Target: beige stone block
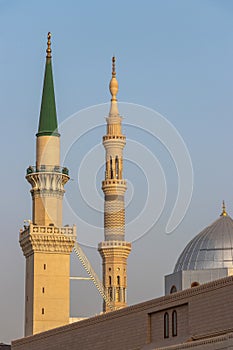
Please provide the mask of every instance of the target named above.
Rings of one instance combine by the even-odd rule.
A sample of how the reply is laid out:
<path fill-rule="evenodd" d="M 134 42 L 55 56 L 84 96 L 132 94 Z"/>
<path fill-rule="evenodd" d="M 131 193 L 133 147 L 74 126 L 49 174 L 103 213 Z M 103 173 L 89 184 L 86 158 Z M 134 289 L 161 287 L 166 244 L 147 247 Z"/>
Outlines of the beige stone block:
<path fill-rule="evenodd" d="M 38 138 L 37 136 L 37 141 L 36 150 L 37 150 L 36 154 L 36 158 L 37 166 L 44 165 L 59 166 L 60 164 L 60 137 L 54 136 L 39 136 Z"/>

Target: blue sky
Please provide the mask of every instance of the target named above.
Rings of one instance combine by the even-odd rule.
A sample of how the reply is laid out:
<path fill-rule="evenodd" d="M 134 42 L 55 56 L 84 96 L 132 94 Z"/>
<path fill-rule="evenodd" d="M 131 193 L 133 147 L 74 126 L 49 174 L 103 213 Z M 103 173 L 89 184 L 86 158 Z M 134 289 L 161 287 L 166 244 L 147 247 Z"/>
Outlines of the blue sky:
<path fill-rule="evenodd" d="M 143 237 L 135 241 L 129 260 L 129 276 L 128 299 L 129 304 L 163 295 L 163 276 L 171 272 L 180 253 L 188 241 L 203 228 L 217 218 L 220 212 L 222 198 L 226 201 L 228 213 L 233 215 L 233 164 L 232 160 L 233 98 L 233 3 L 229 0 L 193 0 L 119 1 L 115 2 L 103 1 L 16 1 L 0 0 L 0 74 L 1 161 L 2 166 L 0 271 L 1 280 L 0 297 L 0 341 L 8 342 L 23 335 L 24 291 L 24 258 L 18 243 L 18 233 L 23 224 L 23 220 L 31 217 L 30 187 L 24 179 L 26 166 L 35 163 L 35 134 L 37 129 L 44 69 L 47 31 L 52 31 L 53 69 L 59 123 L 66 123 L 69 117 L 82 109 L 108 102 L 110 98 L 108 88 L 111 69 L 111 57 L 114 53 L 117 58 L 117 73 L 120 87 L 118 101 L 141 105 L 156 111 L 165 117 L 181 135 L 190 153 L 194 175 L 194 186 L 191 204 L 182 222 L 172 234 L 166 235 L 165 228 L 176 198 L 178 180 L 174 161 L 165 148 L 157 139 L 131 126 L 124 126 L 127 137 L 145 147 L 158 159 L 166 178 L 167 194 L 162 214 L 151 230 L 145 234 L 142 227 Z M 100 127 L 90 131 L 72 144 L 66 158 L 66 164 L 71 171 L 72 181 L 66 185 L 68 203 L 72 209 L 65 205 L 64 223 L 77 224 L 81 241 L 85 243 L 85 234 L 91 241 L 95 226 L 101 226 L 102 220 L 101 214 L 93 210 L 89 212 L 87 204 L 81 197 L 78 180 L 78 173 L 83 157 L 99 143 L 105 131 L 103 123 L 108 107 L 94 109 L 99 122 Z M 147 182 L 151 170 L 140 169 L 141 159 L 136 162 L 130 162 L 130 147 L 126 148 L 125 176 L 129 184 L 129 200 L 127 221 L 137 217 L 144 207 L 149 186 Z M 72 283 L 71 315 L 90 315 L 100 312 L 102 302 L 93 286 L 86 282 Z M 95 248 L 83 247 L 97 272 L 101 273 L 101 262 Z M 154 173 L 155 190 L 153 206 L 149 208 L 149 216 L 159 210 L 160 200 L 158 192 L 159 173 Z M 72 255 L 72 275 L 85 275 L 78 260 Z M 103 177 L 103 168 L 97 169 L 95 181 L 100 200 L 102 195 L 100 182 Z M 135 111 L 122 105 L 125 123 L 133 121 Z M 90 115 L 81 112 L 77 125 L 77 131 L 83 128 Z M 146 109 L 137 111 L 147 127 L 149 118 Z M 151 128 L 156 130 L 156 124 L 151 123 Z M 98 239 L 93 237 L 93 246 Z"/>

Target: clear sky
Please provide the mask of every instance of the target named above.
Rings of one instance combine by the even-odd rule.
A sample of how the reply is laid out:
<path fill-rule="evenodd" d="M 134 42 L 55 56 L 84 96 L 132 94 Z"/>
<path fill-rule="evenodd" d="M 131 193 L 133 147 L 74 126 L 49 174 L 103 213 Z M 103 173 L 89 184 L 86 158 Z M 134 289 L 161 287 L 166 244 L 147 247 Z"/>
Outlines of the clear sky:
<path fill-rule="evenodd" d="M 119 108 L 124 117 L 124 130 L 128 139 L 125 151 L 125 177 L 128 181 L 126 238 L 134 242 L 132 252 L 128 260 L 128 303 L 132 304 L 163 295 L 163 276 L 172 272 L 176 261 L 183 248 L 192 237 L 218 217 L 221 210 L 221 200 L 225 199 L 229 214 L 233 214 L 233 164 L 232 160 L 233 96 L 233 2 L 229 0 L 206 0 L 84 1 L 30 1 L 0 0 L 0 64 L 1 172 L 1 186 L 0 303 L 0 341 L 6 342 L 23 336 L 24 310 L 24 274 L 25 260 L 18 243 L 18 234 L 24 219 L 31 219 L 31 207 L 30 187 L 24 178 L 26 168 L 35 163 L 35 134 L 37 130 L 44 70 L 47 31 L 52 31 L 53 68 L 58 117 L 61 127 L 63 148 L 68 147 L 65 152 L 65 165 L 70 169 L 72 180 L 66 186 L 67 193 L 64 208 L 64 224 L 78 224 L 78 241 L 84 244 L 85 251 L 97 273 L 101 275 L 101 261 L 97 251 L 93 248 L 103 237 L 103 226 L 101 182 L 104 175 L 104 150 L 99 145 L 105 132 L 104 121 L 109 105 L 100 105 L 110 100 L 108 87 L 111 71 L 111 57 L 114 53 L 117 58 L 117 74 L 120 88 L 118 98 L 122 103 Z M 92 315 L 100 312 L 102 303 L 97 291 L 88 281 L 71 282 L 71 315 Z M 186 214 L 179 226 L 169 234 L 165 233 L 167 224 L 175 204 L 180 179 L 180 188 L 185 192 L 179 207 L 184 211 L 191 184 L 191 175 L 185 146 L 180 146 L 183 138 L 191 158 L 194 177 L 193 196 Z M 72 255 L 71 275 L 86 275 L 78 259 Z M 91 107 L 87 112 L 81 110 Z"/>

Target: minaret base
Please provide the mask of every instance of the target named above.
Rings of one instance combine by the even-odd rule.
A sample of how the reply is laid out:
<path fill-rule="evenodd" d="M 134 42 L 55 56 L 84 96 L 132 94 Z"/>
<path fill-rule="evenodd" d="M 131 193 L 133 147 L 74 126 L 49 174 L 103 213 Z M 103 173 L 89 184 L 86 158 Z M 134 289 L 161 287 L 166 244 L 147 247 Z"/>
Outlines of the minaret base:
<path fill-rule="evenodd" d="M 31 224 L 20 232 L 20 244 L 26 259 L 26 277 L 25 300 L 25 336 L 31 335 L 64 325 L 69 323 L 70 305 L 70 254 L 73 248 L 76 238 L 76 227 L 65 227 L 41 226 L 35 225 Z"/>
<path fill-rule="evenodd" d="M 112 303 L 113 309 L 119 309 L 127 306 L 127 298 L 126 294 L 127 286 L 127 259 L 129 254 L 131 250 L 131 243 L 123 241 L 105 241 L 98 244 L 98 250 L 102 258 L 103 274 L 103 283 L 106 289 L 107 294 Z M 104 301 L 103 307 L 103 311 L 106 312 L 111 311 Z"/>

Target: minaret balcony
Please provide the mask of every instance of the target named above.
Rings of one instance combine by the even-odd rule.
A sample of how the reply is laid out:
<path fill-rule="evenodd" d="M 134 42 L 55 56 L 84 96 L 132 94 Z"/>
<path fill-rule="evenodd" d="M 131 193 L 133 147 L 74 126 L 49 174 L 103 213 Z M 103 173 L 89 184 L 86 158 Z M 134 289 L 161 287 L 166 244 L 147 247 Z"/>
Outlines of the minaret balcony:
<path fill-rule="evenodd" d="M 107 180 L 103 180 L 102 183 L 103 186 L 110 185 L 121 185 L 126 186 L 126 180 L 120 179 L 105 179 Z"/>
<path fill-rule="evenodd" d="M 47 226 L 34 225 L 30 220 L 29 225 L 25 225 L 23 229 L 20 230 L 19 240 L 20 244 L 26 258 L 34 252 L 58 253 L 59 252 L 70 254 L 73 248 L 74 244 L 76 240 L 76 226 L 70 227 L 71 226 L 59 227 L 51 225 Z"/>
<path fill-rule="evenodd" d="M 103 138 L 103 144 L 106 149 L 108 148 L 117 147 L 121 150 L 123 149 L 126 143 L 126 139 L 125 136 L 121 135 L 105 135 Z"/>
<path fill-rule="evenodd" d="M 115 140 L 121 140 L 125 141 L 126 140 L 126 136 L 124 135 L 108 135 L 110 134 L 103 136 L 103 141 L 114 139 Z"/>
<path fill-rule="evenodd" d="M 127 259 L 131 251 L 131 244 L 130 242 L 122 241 L 103 241 L 98 244 L 98 250 L 103 258 L 106 259 L 112 259 L 113 257 L 118 258 L 120 258 L 122 262 L 125 261 L 121 259 Z"/>
<path fill-rule="evenodd" d="M 99 249 L 104 248 L 116 248 L 120 247 L 120 248 L 124 247 L 122 248 L 127 248 L 131 249 L 131 243 L 124 241 L 118 241 L 113 240 L 109 241 L 104 241 L 99 243 L 98 246 Z"/>
<path fill-rule="evenodd" d="M 57 173 L 69 176 L 69 172 L 68 168 L 59 166 L 43 165 L 39 165 L 41 166 L 29 166 L 26 171 L 27 176 L 28 175 L 36 173 Z"/>
<path fill-rule="evenodd" d="M 126 181 L 127 180 L 119 179 L 107 179 L 103 181 L 102 182 L 102 189 L 107 196 L 107 194 L 112 195 L 110 194 L 124 195 L 125 192 L 127 188 Z"/>
<path fill-rule="evenodd" d="M 22 239 L 31 234 L 35 234 L 58 235 L 76 235 L 76 226 L 70 227 L 72 226 L 57 227 L 52 225 L 46 226 L 35 225 L 30 222 L 29 221 L 29 226 L 25 225 L 24 227 L 25 228 L 20 230 L 20 239 Z"/>

